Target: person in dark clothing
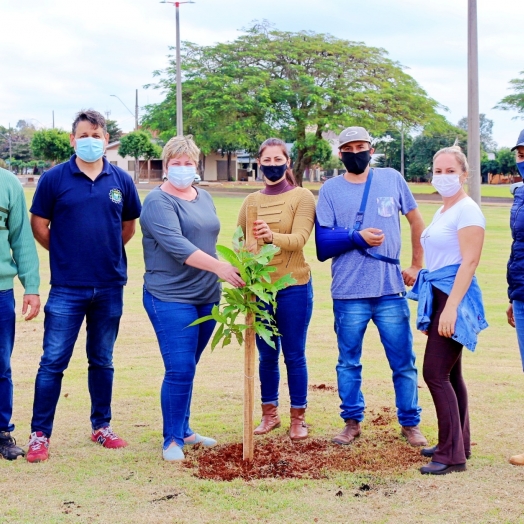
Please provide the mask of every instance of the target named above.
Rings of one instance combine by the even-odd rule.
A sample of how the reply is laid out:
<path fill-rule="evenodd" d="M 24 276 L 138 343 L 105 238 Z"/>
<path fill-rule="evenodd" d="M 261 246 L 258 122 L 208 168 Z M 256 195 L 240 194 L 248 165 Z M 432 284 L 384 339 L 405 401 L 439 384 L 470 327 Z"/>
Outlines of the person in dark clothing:
<path fill-rule="evenodd" d="M 510 303 L 506 312 L 509 324 L 516 329 L 517 339 L 524 368 L 524 214 L 521 209 L 524 204 L 524 190 L 521 183 L 520 187 L 516 187 L 514 194 L 514 202 L 510 214 L 510 225 L 513 241 L 507 269 L 508 294 Z M 516 166 L 524 179 L 524 129 L 519 136 L 516 146 L 512 148 L 516 156 Z M 509 463 L 524 466 L 524 453 L 510 457 Z"/>

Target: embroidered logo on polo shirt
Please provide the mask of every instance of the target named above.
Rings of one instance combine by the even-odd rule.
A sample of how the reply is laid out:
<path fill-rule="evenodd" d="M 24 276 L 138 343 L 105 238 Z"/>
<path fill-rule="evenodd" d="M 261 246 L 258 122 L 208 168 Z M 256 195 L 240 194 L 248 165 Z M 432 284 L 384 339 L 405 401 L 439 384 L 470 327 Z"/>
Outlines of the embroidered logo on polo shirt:
<path fill-rule="evenodd" d="M 109 193 L 109 197 L 111 201 L 117 204 L 121 204 L 123 199 L 122 192 L 118 189 L 111 189 Z"/>

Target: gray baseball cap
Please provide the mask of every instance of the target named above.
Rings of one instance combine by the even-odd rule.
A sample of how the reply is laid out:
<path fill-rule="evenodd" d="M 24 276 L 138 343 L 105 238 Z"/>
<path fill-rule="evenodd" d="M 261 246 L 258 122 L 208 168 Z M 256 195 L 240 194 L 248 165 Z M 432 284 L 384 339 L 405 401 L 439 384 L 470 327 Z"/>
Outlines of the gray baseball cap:
<path fill-rule="evenodd" d="M 519 135 L 517 142 L 517 144 L 510 150 L 513 151 L 519 147 L 520 146 L 524 146 L 524 130 L 522 130 Z"/>
<path fill-rule="evenodd" d="M 354 127 L 349 127 L 342 131 L 339 136 L 339 149 L 344 145 L 351 142 L 358 141 L 368 141 L 371 145 L 372 140 L 369 134 L 365 128 L 356 126 L 352 126 Z"/>

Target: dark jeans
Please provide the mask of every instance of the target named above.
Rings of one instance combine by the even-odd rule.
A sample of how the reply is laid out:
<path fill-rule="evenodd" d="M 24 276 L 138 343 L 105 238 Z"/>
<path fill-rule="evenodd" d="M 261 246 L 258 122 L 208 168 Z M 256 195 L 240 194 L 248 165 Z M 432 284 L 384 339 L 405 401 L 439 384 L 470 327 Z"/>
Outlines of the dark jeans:
<path fill-rule="evenodd" d="M 0 291 L 0 431 L 13 431 L 15 426 L 11 422 L 13 407 L 13 385 L 11 375 L 11 366 L 10 362 L 14 344 L 15 328 L 15 303 L 13 290 L 8 290 Z"/>
<path fill-rule="evenodd" d="M 275 349 L 268 345 L 264 340 L 257 336 L 256 341 L 259 354 L 259 373 L 261 384 L 261 402 L 278 405 L 279 385 L 280 376 L 279 367 L 280 349 L 282 351 L 286 365 L 291 407 L 296 408 L 305 408 L 307 404 L 308 373 L 305 353 L 308 326 L 312 315 L 313 301 L 313 292 L 311 279 L 307 284 L 291 286 L 278 292 L 276 297 L 277 305 L 275 318 L 277 327 L 281 336 L 272 338 L 277 348 Z M 269 306 L 268 311 L 273 315 L 273 310 Z"/>
<path fill-rule="evenodd" d="M 161 403 L 163 422 L 164 450 L 174 441 L 182 447 L 184 443 L 184 438 L 190 436 L 194 433 L 189 426 L 190 411 L 196 366 L 211 336 L 216 323 L 215 321 L 208 321 L 192 327 L 188 327 L 191 323 L 201 317 L 209 315 L 214 304 L 196 305 L 174 302 L 167 302 L 157 299 L 144 288 L 143 303 L 155 331 L 166 370 L 161 390 Z"/>
<path fill-rule="evenodd" d="M 86 350 L 88 362 L 88 384 L 91 401 L 91 421 L 93 429 L 109 426 L 111 418 L 111 404 L 114 369 L 112 359 L 114 345 L 117 337 L 123 305 L 123 286 L 101 288 L 52 286 L 45 307 L 43 353 L 36 379 L 31 432 L 40 431 L 50 438 L 57 404 L 60 394 L 63 375 L 68 366 L 82 323 L 85 317 L 87 335 Z"/>
<path fill-rule="evenodd" d="M 446 465 L 461 464 L 466 463 L 466 457 L 470 455 L 470 436 L 467 389 L 462 374 L 462 345 L 450 338 L 443 337 L 438 334 L 438 327 L 440 316 L 445 306 L 448 296 L 433 286 L 433 315 L 429 329 L 423 367 L 423 377 L 428 386 L 435 405 L 438 422 L 438 443 L 437 450 L 433 456 L 433 460 Z"/>

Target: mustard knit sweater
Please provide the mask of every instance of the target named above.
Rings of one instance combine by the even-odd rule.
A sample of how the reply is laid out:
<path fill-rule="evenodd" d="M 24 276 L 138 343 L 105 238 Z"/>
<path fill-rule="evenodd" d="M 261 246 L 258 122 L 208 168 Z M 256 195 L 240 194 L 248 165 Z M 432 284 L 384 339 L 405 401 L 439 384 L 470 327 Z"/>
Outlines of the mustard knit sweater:
<path fill-rule="evenodd" d="M 305 260 L 303 249 L 313 229 L 315 216 L 315 200 L 313 195 L 309 190 L 297 187 L 280 195 L 265 195 L 259 191 L 251 194 L 244 200 L 238 216 L 238 223 L 245 233 L 247 216 L 246 209 L 248 205 L 256 205 L 258 209 L 258 219 L 266 222 L 273 233 L 273 244 L 281 249 L 274 257 L 270 264 L 278 269 L 271 274 L 273 282 L 287 274 L 291 274 L 297 281 L 297 285 L 306 284 L 310 279 L 310 268 Z M 263 240 L 259 240 L 259 244 L 264 244 Z"/>

